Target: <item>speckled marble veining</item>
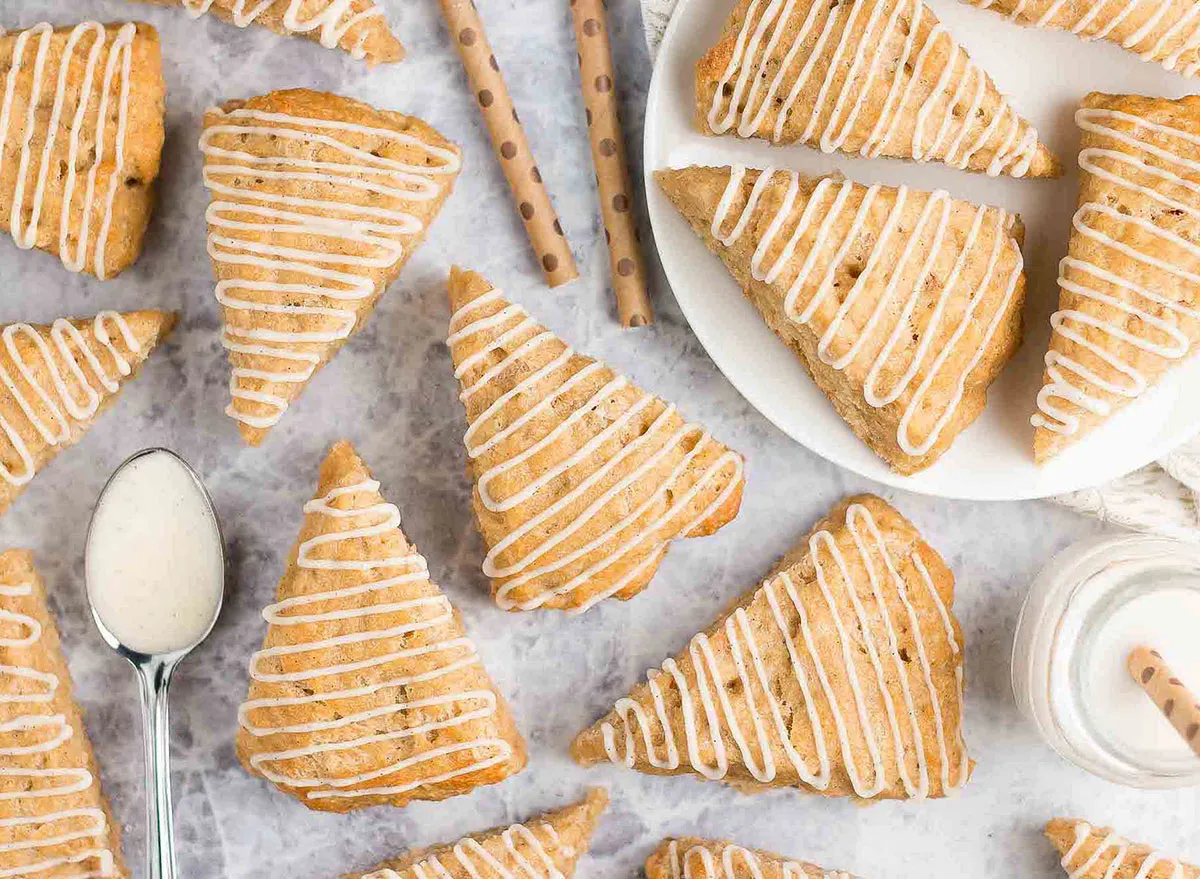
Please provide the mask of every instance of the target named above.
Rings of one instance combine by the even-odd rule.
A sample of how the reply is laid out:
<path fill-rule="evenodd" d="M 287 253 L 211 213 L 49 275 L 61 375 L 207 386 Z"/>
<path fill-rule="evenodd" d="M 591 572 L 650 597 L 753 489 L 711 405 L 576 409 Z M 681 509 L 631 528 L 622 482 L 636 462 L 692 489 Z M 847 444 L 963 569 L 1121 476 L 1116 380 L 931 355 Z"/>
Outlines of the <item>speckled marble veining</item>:
<path fill-rule="evenodd" d="M 813 456 L 760 418 L 717 372 L 689 331 L 664 283 L 654 291 L 659 323 L 651 330 L 622 331 L 615 322 L 566 0 L 478 0 L 499 60 L 580 264 L 581 280 L 553 292 L 543 285 L 434 0 L 389 0 L 392 23 L 411 53 L 404 64 L 373 70 L 311 43 L 122 0 L 0 0 L 0 26 L 141 18 L 162 32 L 168 88 L 168 139 L 158 209 L 142 257 L 133 269 L 106 284 L 66 273 L 55 258 L 0 241 L 0 321 L 38 320 L 111 308 L 164 307 L 182 311 L 182 325 L 82 444 L 46 467 L 0 524 L 0 546 L 31 546 L 50 590 L 79 693 L 134 872 L 144 876 L 141 747 L 134 677 L 91 627 L 83 600 L 82 553 L 89 512 L 110 470 L 139 447 L 163 443 L 180 451 L 204 474 L 225 522 L 232 566 L 224 615 L 210 639 L 181 669 L 173 692 L 175 784 L 181 876 L 199 879 L 330 879 L 401 851 L 515 820 L 576 797 L 588 783 L 609 785 L 615 797 L 579 879 L 631 878 L 662 835 L 689 833 L 726 837 L 852 871 L 865 879 L 1020 877 L 1054 879 L 1060 874 L 1039 827 L 1052 814 L 1080 814 L 1200 861 L 1200 791 L 1139 792 L 1108 785 L 1058 760 L 1017 715 L 1008 686 L 1008 650 L 1020 603 L 1030 578 L 1052 553 L 1099 526 L 1047 503 L 989 504 L 945 501 L 884 491 L 944 555 L 958 576 L 957 610 L 967 637 L 967 737 L 977 765 L 972 783 L 951 801 L 859 807 L 787 791 L 752 797 L 693 779 L 654 779 L 615 769 L 581 770 L 566 757 L 571 737 L 752 583 L 839 497 L 874 486 Z M 270 601 L 328 444 L 341 436 L 353 440 L 405 517 L 405 528 L 429 560 L 434 577 L 460 607 L 496 682 L 508 696 L 532 750 L 528 770 L 505 783 L 449 802 L 337 815 L 314 813 L 242 770 L 234 755 L 235 710 L 247 687 L 246 663 L 265 631 L 258 611 Z M 452 261 L 481 271 L 584 351 L 601 356 L 683 409 L 748 458 L 748 488 L 740 517 L 714 537 L 676 543 L 649 589 L 630 604 L 607 602 L 579 619 L 552 613 L 504 614 L 492 605 L 479 567 L 484 550 L 470 518 L 462 439 L 464 425 L 444 341 L 448 312 L 443 280 Z M 228 376 L 204 235 L 205 193 L 196 143 L 202 110 L 210 103 L 292 85 L 328 89 L 423 117 L 465 148 L 464 173 L 433 231 L 363 330 L 314 381 L 260 449 L 245 448 L 225 414 Z M 610 3 L 627 138 L 636 164 L 649 66 L 635 0 Z"/>

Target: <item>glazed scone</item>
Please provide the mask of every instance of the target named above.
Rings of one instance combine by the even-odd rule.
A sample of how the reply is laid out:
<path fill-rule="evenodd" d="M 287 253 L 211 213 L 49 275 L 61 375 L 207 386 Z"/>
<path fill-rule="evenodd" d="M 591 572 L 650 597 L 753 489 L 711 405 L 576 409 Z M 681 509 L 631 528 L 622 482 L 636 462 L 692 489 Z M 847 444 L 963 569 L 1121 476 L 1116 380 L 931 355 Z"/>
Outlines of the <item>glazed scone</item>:
<path fill-rule="evenodd" d="M 962 734 L 964 681 L 962 635 L 953 614 L 954 584 L 952 572 L 909 522 L 879 497 L 859 496 L 844 501 L 786 556 L 769 576 L 673 658 L 667 660 L 604 717 L 576 738 L 571 753 L 584 766 L 606 761 L 654 775 L 691 775 L 724 782 L 748 791 L 785 787 L 858 800 L 946 797 L 967 783 L 971 768 Z"/>
<path fill-rule="evenodd" d="M 245 766 L 314 810 L 342 812 L 371 805 L 404 805 L 413 800 L 443 800 L 504 779 L 525 767 L 525 747 L 505 702 L 488 675 L 454 605 L 430 579 L 427 563 L 401 530 L 399 509 L 381 496 L 378 484 L 348 442 L 334 444 L 322 467 L 316 495 L 305 507 L 305 520 L 277 594 L 277 601 L 262 612 L 269 626 L 262 649 L 251 658 L 249 695 L 239 710 L 238 755 Z"/>
<path fill-rule="evenodd" d="M 1062 857 L 1061 862 L 1070 879 L 1200 879 L 1200 867 L 1167 857 L 1142 844 L 1134 843 L 1117 835 L 1109 828 L 1095 827 L 1083 820 L 1056 818 L 1046 824 L 1045 833 Z"/>
<path fill-rule="evenodd" d="M 739 167 L 692 167 L 655 173 L 664 191 L 712 251 L 718 254 L 774 333 L 796 353 L 811 376 L 855 433 L 896 471 L 908 475 L 933 465 L 983 409 L 988 389 L 1020 344 L 1025 286 L 1021 248 L 1024 229 L 1018 217 L 1003 210 L 952 199 L 947 193 L 864 185 L 836 176 L 813 178 L 789 171 L 765 172 Z"/>
<path fill-rule="evenodd" d="M 93 877 L 128 878 L 120 847 L 120 825 L 114 821 L 101 788 L 95 757 L 71 689 L 71 680 L 54 621 L 46 608 L 45 590 L 28 551 L 12 550 L 0 554 L 0 671 L 5 695 L 0 700 L 0 876 L 36 879 L 89 879 Z"/>
<path fill-rule="evenodd" d="M 364 59 L 370 64 L 399 61 L 405 56 L 404 48 L 390 30 L 383 6 L 376 0 L 143 0 L 158 5 L 180 7 L 191 18 L 199 18 L 208 12 L 241 28 L 256 23 L 282 35 L 299 35 L 318 42 L 326 48 L 339 48 L 357 59 Z"/>
<path fill-rule="evenodd" d="M 1138 55 L 1141 60 L 1154 62 L 1190 77 L 1200 71 L 1200 20 L 1193 0 L 1157 0 L 1153 3 L 1142 3 L 1137 0 L 1113 0 L 1109 3 L 1090 0 L 964 0 L 972 5 L 995 11 L 1024 26 L 1065 30 L 1077 35 L 1086 41 L 1104 39 Z"/>
<path fill-rule="evenodd" d="M 1048 177 L 1062 174 L 1058 161 L 1039 140 L 1035 128 L 1023 118 L 921 0 L 737 0 L 719 41 L 698 60 L 695 73 L 696 125 L 706 134 L 762 138 L 778 143 L 802 143 L 829 152 L 943 162 L 959 169 L 1018 177 Z"/>
<path fill-rule="evenodd" d="M 587 851 L 598 820 L 608 803 L 608 794 L 602 789 L 591 789 L 584 800 L 572 805 L 505 828 L 496 828 L 469 836 L 454 842 L 415 851 L 384 862 L 367 872 L 348 875 L 344 879 L 489 879 L 573 879 L 578 862 Z"/>
<path fill-rule="evenodd" d="M 700 424 L 687 422 L 675 406 L 647 393 L 603 363 L 576 352 L 478 274 L 452 268 L 448 286 L 452 310 L 448 339 L 468 423 L 464 440 L 475 485 L 472 502 L 477 523 L 488 549 L 483 568 L 498 606 L 507 610 L 559 609 L 578 614 L 606 598 L 630 599 L 648 585 L 673 538 L 711 535 L 737 515 L 744 482 L 742 457 L 713 438 Z"/>
<path fill-rule="evenodd" d="M 0 70 L 5 89 L 0 110 L 0 217 L 20 249 L 39 248 L 58 256 L 67 269 L 109 279 L 131 265 L 139 255 L 152 210 L 164 139 L 165 92 L 159 38 L 153 27 L 144 23 L 100 24 L 91 20 L 72 27 L 54 28 L 45 22 L 23 31 L 0 32 Z"/>
<path fill-rule="evenodd" d="M 104 311 L 89 319 L 60 318 L 47 326 L 16 323 L 0 325 L 0 425 L 0 514 L 4 513 L 42 467 L 64 449 L 80 441 L 96 418 L 114 402 L 122 385 L 137 375 L 137 370 L 175 323 L 175 314 L 157 311 L 126 312 Z"/>
<path fill-rule="evenodd" d="M 688 837 L 665 839 L 648 858 L 645 865 L 646 879 L 852 879 L 846 872 L 827 870 L 815 864 L 799 861 L 761 850 L 753 850 L 728 842 Z"/>
<path fill-rule="evenodd" d="M 1034 455 L 1040 464 L 1066 449 L 1157 383 L 1162 376 L 1192 354 L 1200 333 L 1200 168 L 1194 156 L 1200 139 L 1200 95 L 1177 100 L 1093 93 L 1085 97 L 1074 118 L 1081 131 L 1080 190 L 1066 258 L 1060 262 L 1058 311 L 1051 318 L 1052 330 L 1043 384 L 1036 401 Z"/>
<path fill-rule="evenodd" d="M 206 113 L 200 146 L 205 158 L 204 181 L 213 198 L 207 213 L 209 251 L 217 280 L 216 294 L 224 319 L 223 343 L 230 359 L 232 401 L 227 409 L 247 443 L 258 446 L 315 374 L 367 320 L 380 294 L 395 280 L 450 194 L 461 165 L 459 149 L 421 120 L 332 94 L 296 89 L 227 103 Z"/>

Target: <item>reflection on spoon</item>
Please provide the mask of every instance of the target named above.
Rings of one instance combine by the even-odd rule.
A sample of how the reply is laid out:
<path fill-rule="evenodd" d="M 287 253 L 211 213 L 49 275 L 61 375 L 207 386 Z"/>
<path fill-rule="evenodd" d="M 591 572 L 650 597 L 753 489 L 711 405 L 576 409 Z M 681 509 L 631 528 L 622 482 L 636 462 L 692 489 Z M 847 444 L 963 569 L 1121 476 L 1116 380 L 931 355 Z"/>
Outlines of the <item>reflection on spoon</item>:
<path fill-rule="evenodd" d="M 174 879 L 176 874 L 169 764 L 169 725 L 167 691 L 176 665 L 210 633 L 222 606 L 224 582 L 224 549 L 219 524 L 211 501 L 197 473 L 176 454 L 164 449 L 147 449 L 132 456 L 116 470 L 101 493 L 89 527 L 85 563 L 87 593 L 94 621 L 106 642 L 132 663 L 139 677 L 147 761 L 149 879 Z"/>

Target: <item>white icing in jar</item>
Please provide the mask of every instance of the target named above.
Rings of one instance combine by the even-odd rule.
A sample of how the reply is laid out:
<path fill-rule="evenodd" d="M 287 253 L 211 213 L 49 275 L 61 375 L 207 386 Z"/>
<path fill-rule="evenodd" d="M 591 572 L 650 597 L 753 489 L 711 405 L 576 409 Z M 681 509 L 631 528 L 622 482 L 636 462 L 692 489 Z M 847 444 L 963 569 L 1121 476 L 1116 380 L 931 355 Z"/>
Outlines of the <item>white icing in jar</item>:
<path fill-rule="evenodd" d="M 1044 738 L 1063 757 L 1104 779 L 1133 787 L 1158 788 L 1200 785 L 1200 761 L 1125 669 L 1129 651 L 1142 644 L 1158 650 L 1172 670 L 1188 687 L 1200 688 L 1200 547 L 1142 534 L 1093 539 L 1069 547 L 1053 559 L 1033 583 L 1018 622 L 1013 652 L 1012 682 L 1017 705 Z"/>
<path fill-rule="evenodd" d="M 203 486 L 189 466 L 171 452 L 154 448 L 133 457 L 115 472 L 100 496 L 87 538 L 86 580 L 89 599 L 101 624 L 124 647 L 142 654 L 167 654 L 190 648 L 208 633 L 220 608 L 224 585 L 224 562 L 219 526 Z"/>

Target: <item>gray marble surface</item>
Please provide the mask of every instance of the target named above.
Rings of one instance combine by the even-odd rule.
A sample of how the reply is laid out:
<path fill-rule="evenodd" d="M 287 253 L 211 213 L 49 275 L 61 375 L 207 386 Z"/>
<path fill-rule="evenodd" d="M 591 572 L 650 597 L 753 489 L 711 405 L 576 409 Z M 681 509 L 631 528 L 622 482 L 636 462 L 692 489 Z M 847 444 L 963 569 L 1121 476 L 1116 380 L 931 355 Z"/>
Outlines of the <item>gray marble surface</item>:
<path fill-rule="evenodd" d="M 978 768 L 967 790 L 951 801 L 862 807 L 786 792 L 751 797 L 693 779 L 654 779 L 615 769 L 581 770 L 565 754 L 571 737 L 757 578 L 841 495 L 874 487 L 799 448 L 754 412 L 714 368 L 684 322 L 664 283 L 654 293 L 660 322 L 651 331 L 621 331 L 614 321 L 566 0 L 478 0 L 498 56 L 581 267 L 582 279 L 555 292 L 543 287 L 434 0 L 389 0 L 390 17 L 411 53 L 404 65 L 373 71 L 313 44 L 119 0 L 0 0 L 0 26 L 142 17 L 161 29 L 167 61 L 168 137 L 160 206 L 143 256 L 134 269 L 106 284 L 68 274 L 50 255 L 22 252 L 0 239 L 0 321 L 38 320 L 111 308 L 164 307 L 182 311 L 182 326 L 82 444 L 46 468 L 0 525 L 0 545 L 32 547 L 50 589 L 79 693 L 135 873 L 143 876 L 141 747 L 133 677 L 92 628 L 83 603 L 82 552 L 89 511 L 108 473 L 128 454 L 151 443 L 173 446 L 203 471 L 225 521 L 233 564 L 226 611 L 211 639 L 182 667 L 174 693 L 174 755 L 181 871 L 184 877 L 327 879 L 413 846 L 451 839 L 567 802 L 590 784 L 610 785 L 614 798 L 580 878 L 636 876 L 647 853 L 664 834 L 701 833 L 788 853 L 875 879 L 1060 875 L 1038 827 L 1052 814 L 1079 813 L 1200 861 L 1200 793 L 1127 791 L 1090 777 L 1058 760 L 1017 716 L 1008 687 L 1008 649 L 1023 592 L 1050 554 L 1099 526 L 1046 503 L 969 504 L 882 492 L 921 527 L 959 576 L 957 611 L 968 641 L 967 737 Z M 531 745 L 531 764 L 521 776 L 454 801 L 336 816 L 311 812 L 243 771 L 234 756 L 235 710 L 247 686 L 246 662 L 264 634 L 259 609 L 271 600 L 327 444 L 343 435 L 354 441 L 406 518 L 405 528 L 427 556 L 436 578 L 458 605 Z M 582 349 L 608 359 L 648 388 L 674 399 L 748 459 L 748 489 L 740 517 L 716 537 L 676 543 L 649 590 L 629 604 L 607 603 L 576 620 L 549 613 L 507 615 L 492 607 L 479 566 L 484 551 L 470 519 L 461 437 L 464 425 L 443 340 L 449 312 L 442 284 L 452 261 L 481 270 Z M 204 238 L 205 193 L 196 143 L 201 112 L 211 102 L 297 85 L 328 89 L 424 117 L 465 148 L 465 171 L 443 215 L 364 330 L 313 383 L 260 450 L 245 448 L 225 415 L 227 373 Z M 613 0 L 611 8 L 628 140 L 636 146 L 650 69 L 635 0 Z"/>

